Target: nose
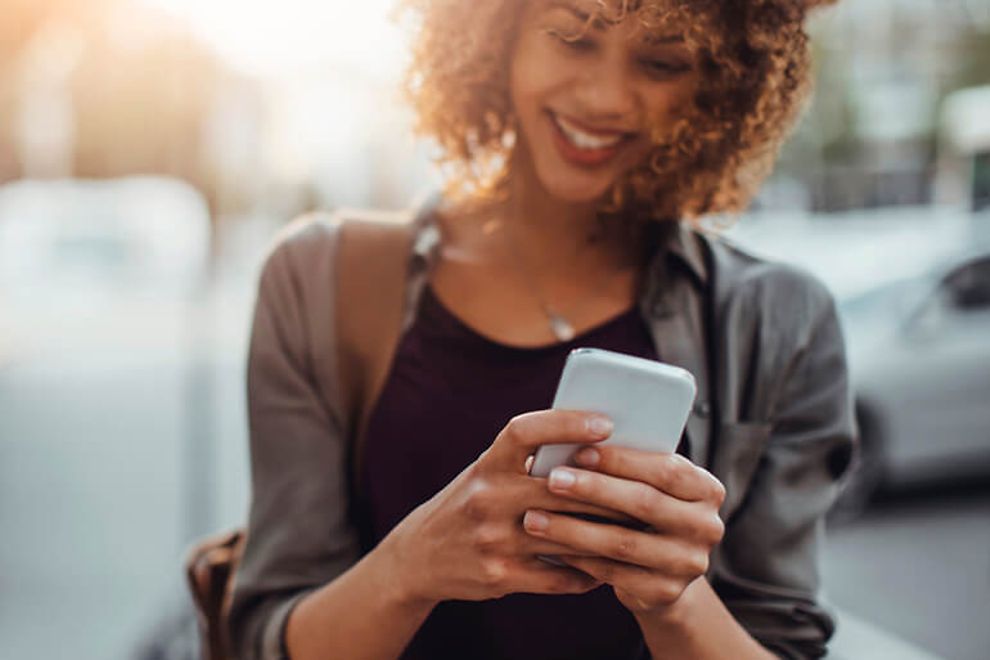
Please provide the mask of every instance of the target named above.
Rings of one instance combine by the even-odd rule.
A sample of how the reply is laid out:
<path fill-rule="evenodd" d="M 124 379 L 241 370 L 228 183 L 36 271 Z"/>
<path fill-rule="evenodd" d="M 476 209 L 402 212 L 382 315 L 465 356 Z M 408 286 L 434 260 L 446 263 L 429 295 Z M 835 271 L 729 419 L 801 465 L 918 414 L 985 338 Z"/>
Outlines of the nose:
<path fill-rule="evenodd" d="M 614 121 L 628 120 L 636 110 L 636 94 L 627 68 L 618 62 L 604 59 L 593 64 L 589 63 L 580 80 L 576 92 L 576 104 L 587 120 Z"/>

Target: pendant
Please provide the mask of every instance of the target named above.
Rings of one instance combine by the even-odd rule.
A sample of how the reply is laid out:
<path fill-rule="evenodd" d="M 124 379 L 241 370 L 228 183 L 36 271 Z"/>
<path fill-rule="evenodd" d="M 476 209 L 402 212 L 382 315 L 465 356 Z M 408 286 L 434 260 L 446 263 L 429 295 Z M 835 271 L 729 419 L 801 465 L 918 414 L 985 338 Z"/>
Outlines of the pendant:
<path fill-rule="evenodd" d="M 564 342 L 569 341 L 574 338 L 576 332 L 569 322 L 562 317 L 552 312 L 549 315 L 549 322 L 552 330 L 557 339 Z"/>

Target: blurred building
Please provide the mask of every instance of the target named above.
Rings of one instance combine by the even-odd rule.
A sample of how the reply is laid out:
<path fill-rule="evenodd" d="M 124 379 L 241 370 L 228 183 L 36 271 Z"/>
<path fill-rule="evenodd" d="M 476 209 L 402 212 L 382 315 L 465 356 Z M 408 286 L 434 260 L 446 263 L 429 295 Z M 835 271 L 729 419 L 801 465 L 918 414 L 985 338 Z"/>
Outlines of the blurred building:
<path fill-rule="evenodd" d="M 110 178 L 138 174 L 168 175 L 191 183 L 207 198 L 215 226 L 214 239 L 225 237 L 230 224 L 248 217 L 284 220 L 313 207 L 377 205 L 401 206 L 428 181 L 428 156 L 409 134 L 410 117 L 397 101 L 395 83 L 349 66 L 345 61 L 322 61 L 287 72 L 246 72 L 233 68 L 185 21 L 152 5 L 129 0 L 76 3 L 69 0 L 2 0 L 4 19 L 0 33 L 0 183 L 23 178 Z"/>
<path fill-rule="evenodd" d="M 234 70 L 192 27 L 174 15 L 135 0 L 2 0 L 4 21 L 0 25 L 0 182 L 21 178 L 111 177 L 141 173 L 172 175 L 193 184 L 207 197 L 215 223 L 222 225 L 249 216 L 285 219 L 314 206 L 401 205 L 430 182 L 428 147 L 409 136 L 410 115 L 395 98 L 394 80 L 352 67 L 345 56 L 267 75 Z M 990 11 L 985 0 L 841 0 L 812 23 L 817 71 L 817 95 L 793 138 L 783 149 L 777 170 L 759 197 L 756 207 L 826 212 L 960 199 L 958 186 L 935 186 L 940 169 L 953 166 L 944 158 L 937 128 L 944 97 L 958 88 L 990 83 Z"/>
<path fill-rule="evenodd" d="M 137 3 L 114 0 L 86 3 L 48 1 L 4 7 L 5 25 L 4 60 L 0 72 L 0 182 L 21 178 L 109 178 L 135 174 L 167 174 L 194 184 L 207 198 L 213 211 L 238 210 L 250 204 L 251 181 L 238 167 L 229 172 L 223 170 L 233 159 L 242 164 L 260 159 L 261 94 L 250 81 L 231 73 L 206 45 L 197 40 L 179 20 Z M 228 135 L 237 132 L 235 150 Z"/>
<path fill-rule="evenodd" d="M 937 127 L 943 99 L 955 89 L 990 82 L 990 8 L 985 1 L 947 0 L 841 0 L 835 7 L 824 11 L 812 24 L 818 69 L 816 97 L 793 141 L 784 148 L 777 178 L 797 182 L 807 191 L 806 202 L 810 211 L 832 211 L 890 205 L 923 204 L 935 201 L 934 182 L 937 174 L 938 144 Z M 774 205 L 773 192 L 782 188 L 779 181 L 771 185 L 764 202 Z"/>

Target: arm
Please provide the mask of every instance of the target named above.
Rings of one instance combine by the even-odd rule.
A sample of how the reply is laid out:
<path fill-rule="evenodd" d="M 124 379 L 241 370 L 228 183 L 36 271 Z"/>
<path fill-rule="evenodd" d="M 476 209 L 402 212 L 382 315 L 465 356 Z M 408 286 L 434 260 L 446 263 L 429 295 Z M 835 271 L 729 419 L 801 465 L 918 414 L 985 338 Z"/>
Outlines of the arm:
<path fill-rule="evenodd" d="M 303 598 L 291 612 L 285 634 L 287 654 L 295 660 L 325 658 L 382 659 L 399 657 L 436 603 L 417 598 L 399 586 L 400 582 L 388 567 L 397 565 L 396 561 L 382 559 L 380 550 L 376 549 L 363 558 L 360 562 L 333 581 Z"/>
<path fill-rule="evenodd" d="M 781 380 L 781 387 L 769 416 L 769 437 L 741 507 L 728 519 L 725 540 L 713 551 L 709 582 L 738 622 L 767 648 L 783 658 L 818 658 L 826 653 L 826 643 L 835 630 L 834 618 L 820 602 L 820 557 L 824 544 L 824 517 L 837 496 L 841 478 L 846 473 L 854 447 L 855 427 L 843 336 L 833 297 L 824 286 L 815 281 L 806 291 L 813 302 L 806 310 L 811 322 Z"/>
<path fill-rule="evenodd" d="M 720 658 L 763 660 L 776 658 L 767 649 L 760 645 L 732 615 L 705 579 L 700 578 L 692 582 L 672 607 L 652 614 L 637 614 L 636 618 L 652 656 L 656 658 L 689 658 L 693 659 Z"/>
<path fill-rule="evenodd" d="M 248 358 L 248 384 L 252 482 L 252 499 L 245 553 L 235 575 L 228 629 L 233 651 L 240 660 L 284 658 L 284 628 L 292 615 L 292 657 L 306 658 L 310 640 L 321 636 L 312 629 L 314 623 L 327 633 L 327 620 L 348 628 L 349 635 L 336 635 L 337 644 L 348 644 L 348 648 L 324 646 L 335 657 L 387 657 L 396 655 L 425 615 L 424 608 L 410 606 L 397 591 L 380 588 L 385 577 L 373 555 L 356 564 L 360 553 L 357 534 L 347 518 L 344 429 L 332 396 L 326 395 L 332 385 L 325 371 L 326 361 L 308 341 L 309 335 L 332 332 L 332 316 L 319 306 L 328 304 L 326 279 L 333 272 L 329 236 L 316 234 L 333 230 L 314 223 L 284 239 L 266 260 L 260 280 Z M 378 621 L 387 616 L 391 626 L 377 628 L 371 636 L 358 622 Z"/>

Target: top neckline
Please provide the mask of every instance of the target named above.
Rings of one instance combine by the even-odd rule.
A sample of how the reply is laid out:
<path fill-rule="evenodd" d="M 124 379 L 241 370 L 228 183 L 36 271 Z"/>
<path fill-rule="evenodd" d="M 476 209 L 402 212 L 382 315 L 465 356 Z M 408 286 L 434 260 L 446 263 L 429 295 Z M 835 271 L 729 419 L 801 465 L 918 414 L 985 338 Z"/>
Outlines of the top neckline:
<path fill-rule="evenodd" d="M 567 341 L 560 341 L 534 345 L 524 345 L 511 344 L 495 339 L 477 329 L 462 319 L 447 306 L 436 293 L 431 282 L 427 281 L 424 287 L 423 303 L 426 311 L 431 311 L 446 319 L 457 333 L 479 346 L 504 352 L 519 354 L 540 354 L 573 348 L 587 342 L 591 337 L 627 320 L 629 316 L 638 313 L 638 305 L 634 303 L 625 309 L 580 332 Z"/>

